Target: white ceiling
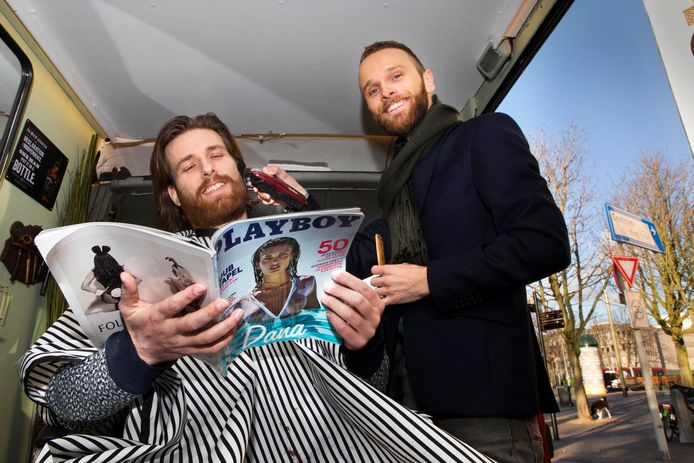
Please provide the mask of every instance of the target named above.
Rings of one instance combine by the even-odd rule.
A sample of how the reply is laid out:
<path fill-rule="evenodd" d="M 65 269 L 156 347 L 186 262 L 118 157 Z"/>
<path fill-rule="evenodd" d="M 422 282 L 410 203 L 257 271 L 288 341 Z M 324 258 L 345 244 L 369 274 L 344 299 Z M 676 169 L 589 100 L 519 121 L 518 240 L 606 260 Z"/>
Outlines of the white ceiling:
<path fill-rule="evenodd" d="M 357 84 L 358 59 L 365 45 L 377 40 L 395 39 L 407 43 L 436 75 L 438 96 L 460 109 L 483 81 L 474 65 L 489 40 L 499 41 L 520 8 L 536 2 L 519 0 L 182 0 L 176 1 L 108 0 L 8 0 L 13 9 L 112 139 L 154 137 L 162 123 L 174 115 L 215 111 L 237 133 L 258 133 L 379 134 L 363 108 Z"/>

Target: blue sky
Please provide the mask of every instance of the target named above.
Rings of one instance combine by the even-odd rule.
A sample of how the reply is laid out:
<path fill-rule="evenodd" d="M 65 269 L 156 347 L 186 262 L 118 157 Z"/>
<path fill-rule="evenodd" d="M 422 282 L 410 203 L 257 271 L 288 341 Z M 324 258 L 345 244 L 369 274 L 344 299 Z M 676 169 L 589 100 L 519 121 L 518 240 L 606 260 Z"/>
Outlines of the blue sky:
<path fill-rule="evenodd" d="M 627 166 L 635 161 L 644 149 L 654 148 L 676 161 L 691 158 L 692 154 L 682 126 L 644 6 L 640 0 L 576 0 L 573 5 L 497 110 L 512 115 L 528 137 L 539 127 L 559 131 L 568 128 L 572 121 L 586 132 L 586 163 L 595 177 L 601 203 L 607 202 Z"/>
<path fill-rule="evenodd" d="M 551 131 L 563 131 L 573 122 L 586 133 L 586 167 L 593 178 L 598 191 L 597 206 L 610 201 L 625 169 L 637 160 L 642 151 L 649 148 L 657 149 L 675 162 L 693 158 L 669 85 L 665 71 L 643 3 L 639 0 L 576 0 L 558 26 L 497 110 L 512 115 L 528 137 L 541 127 Z M 609 292 L 614 314 L 626 309 L 616 302 L 617 296 L 612 288 Z M 601 322 L 607 321 L 602 302 L 593 320 Z M 607 227 L 602 213 L 600 227 Z"/>

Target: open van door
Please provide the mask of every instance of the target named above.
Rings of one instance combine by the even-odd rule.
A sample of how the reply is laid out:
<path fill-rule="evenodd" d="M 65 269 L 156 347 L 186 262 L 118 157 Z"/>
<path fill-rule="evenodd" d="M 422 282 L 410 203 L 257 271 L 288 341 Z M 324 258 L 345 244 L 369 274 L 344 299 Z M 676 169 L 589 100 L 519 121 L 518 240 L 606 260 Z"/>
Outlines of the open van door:
<path fill-rule="evenodd" d="M 572 0 L 398 1 L 239 0 L 227 1 L 200 0 L 192 2 L 121 0 L 0 0 L 0 25 L 34 68 L 34 79 L 20 106 L 0 108 L 14 118 L 16 130 L 5 139 L 11 148 L 0 154 L 4 177 L 20 131 L 30 122 L 68 159 L 68 173 L 78 162 L 94 132 L 100 137 L 92 217 L 97 220 L 116 220 L 155 226 L 148 167 L 152 141 L 162 123 L 175 115 L 214 112 L 231 126 L 249 166 L 260 166 L 270 162 L 283 163 L 327 208 L 360 205 L 370 219 L 379 215 L 374 192 L 392 139 L 375 126 L 364 105 L 357 84 L 358 59 L 364 47 L 377 40 L 394 39 L 408 44 L 437 75 L 437 93 L 444 102 L 461 110 L 464 119 L 494 110 L 568 9 Z M 12 300 L 0 326 L 0 461 L 28 461 L 35 411 L 20 389 L 15 362 L 46 327 L 45 300 L 39 293 L 40 285 L 10 284 L 8 270 L 0 267 L 0 280 Z M 59 215 L 65 210 L 70 174 L 66 174 L 54 207 L 44 207 L 8 181 L 0 183 L 0 232 L 4 241 L 14 221 L 50 228 L 59 225 Z"/>

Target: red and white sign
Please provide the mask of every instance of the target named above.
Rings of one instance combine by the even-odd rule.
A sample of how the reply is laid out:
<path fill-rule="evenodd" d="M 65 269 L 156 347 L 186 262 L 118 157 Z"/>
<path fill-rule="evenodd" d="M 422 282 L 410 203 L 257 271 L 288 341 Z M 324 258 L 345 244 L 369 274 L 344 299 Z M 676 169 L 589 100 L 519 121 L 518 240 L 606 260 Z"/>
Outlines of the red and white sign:
<path fill-rule="evenodd" d="M 611 256 L 613 263 L 613 272 L 615 272 L 615 279 L 617 279 L 616 271 L 621 275 L 624 279 L 630 289 L 633 285 L 636 271 L 638 264 L 638 257 Z"/>

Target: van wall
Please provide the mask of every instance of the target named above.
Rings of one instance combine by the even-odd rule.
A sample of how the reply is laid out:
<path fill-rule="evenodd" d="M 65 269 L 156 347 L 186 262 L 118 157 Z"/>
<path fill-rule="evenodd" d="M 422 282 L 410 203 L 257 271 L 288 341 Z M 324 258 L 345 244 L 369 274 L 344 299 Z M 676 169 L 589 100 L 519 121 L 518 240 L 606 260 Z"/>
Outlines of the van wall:
<path fill-rule="evenodd" d="M 12 299 L 4 326 L 0 326 L 0 462 L 24 462 L 28 460 L 34 408 L 24 395 L 17 373 L 16 362 L 37 337 L 45 328 L 45 299 L 39 295 L 39 284 L 28 287 L 20 283 L 10 284 L 10 275 L 4 265 L 0 265 L 0 282 L 10 287 Z M 69 158 L 68 173 L 72 169 L 81 153 L 87 149 L 91 135 L 100 130 L 88 121 L 89 115 L 80 111 L 39 58 L 28 45 L 30 38 L 22 32 L 22 26 L 3 0 L 0 4 L 0 22 L 25 52 L 32 61 L 34 76 L 26 109 L 18 131 L 24 127 L 24 120 L 29 119 Z M 45 229 L 57 225 L 57 207 L 49 211 L 4 179 L 0 179 L 0 246 L 9 236 L 10 225 L 17 219 L 25 224 L 40 225 Z M 70 176 L 66 173 L 56 203 L 59 208 L 68 190 Z"/>

